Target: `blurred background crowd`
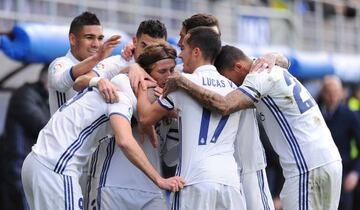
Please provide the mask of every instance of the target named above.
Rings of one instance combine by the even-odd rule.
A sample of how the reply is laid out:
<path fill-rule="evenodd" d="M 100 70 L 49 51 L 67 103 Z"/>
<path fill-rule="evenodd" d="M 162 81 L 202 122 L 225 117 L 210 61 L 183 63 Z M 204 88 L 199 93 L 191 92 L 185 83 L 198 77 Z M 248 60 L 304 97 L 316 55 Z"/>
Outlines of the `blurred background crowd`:
<path fill-rule="evenodd" d="M 344 170 L 342 195 L 339 209 L 360 209 L 360 186 L 358 182 L 360 170 L 360 98 L 360 0 L 354 0 L 195 0 L 23 0 L 0 0 L 0 162 L 2 170 L 0 174 L 0 199 L 1 209 L 22 209 L 21 203 L 17 198 L 22 197 L 22 191 L 17 191 L 21 185 L 20 174 L 22 162 L 36 140 L 37 134 L 50 117 L 47 100 L 47 66 L 53 58 L 50 51 L 57 51 L 55 42 L 66 39 L 68 31 L 64 31 L 65 37 L 56 33 L 47 34 L 52 27 L 62 26 L 67 29 L 73 17 L 87 10 L 97 14 L 105 30 L 112 29 L 122 33 L 124 42 L 129 41 L 141 21 L 150 18 L 158 19 L 165 23 L 168 31 L 170 43 L 176 43 L 183 19 L 197 12 L 211 13 L 219 19 L 223 41 L 237 46 L 255 57 L 265 52 L 278 51 L 287 55 L 292 64 L 290 71 L 303 82 L 313 96 L 318 102 L 343 159 Z M 281 210 L 281 204 L 278 198 L 283 179 L 277 158 L 263 133 L 262 138 L 266 152 L 268 164 L 267 173 L 276 208 Z M 45 26 L 34 34 L 28 24 L 35 24 Z M 44 43 L 44 45 L 32 45 L 33 36 Z M 35 57 L 43 50 L 49 57 Z M 20 44 L 16 44 L 20 35 L 25 37 Z M 11 207 L 14 202 L 20 206 Z M 66 53 L 61 51 L 56 57 Z M 29 47 L 22 43 L 31 43 Z M 69 46 L 62 46 L 66 51 Z"/>

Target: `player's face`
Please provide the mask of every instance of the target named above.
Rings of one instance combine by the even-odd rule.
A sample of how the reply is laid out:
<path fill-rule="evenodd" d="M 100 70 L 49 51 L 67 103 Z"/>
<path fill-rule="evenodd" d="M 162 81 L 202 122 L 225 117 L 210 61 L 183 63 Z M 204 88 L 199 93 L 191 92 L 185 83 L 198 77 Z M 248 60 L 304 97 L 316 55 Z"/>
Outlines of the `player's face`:
<path fill-rule="evenodd" d="M 187 42 L 187 41 L 190 36 L 188 33 L 184 38 L 183 43 L 182 41 L 182 46 L 181 51 L 179 55 L 179 58 L 181 58 L 183 62 L 183 71 L 186 73 L 192 73 L 193 69 L 193 59 L 192 61 L 193 55 L 193 51 L 194 49 L 189 46 Z"/>
<path fill-rule="evenodd" d="M 71 51 L 75 57 L 76 58 L 80 61 L 81 61 L 97 53 L 97 52 L 102 45 L 104 36 L 102 31 L 102 27 L 99 25 L 86 25 L 88 26 L 83 26 L 81 31 L 76 35 L 72 34 L 70 34 L 70 42 L 72 47 Z"/>
<path fill-rule="evenodd" d="M 184 39 L 184 38 L 186 35 L 186 29 L 183 27 L 182 27 L 179 35 L 180 37 L 180 38 L 177 44 L 178 46 L 178 47 L 182 48 L 182 43 Z"/>
<path fill-rule="evenodd" d="M 143 34 L 138 37 L 134 37 L 133 39 L 134 47 L 135 47 L 134 52 L 134 56 L 135 60 L 137 59 L 139 55 L 143 53 L 143 51 L 146 46 L 161 42 L 162 42 L 166 39 L 164 38 L 154 38 L 146 34 Z"/>
<path fill-rule="evenodd" d="M 150 74 L 151 77 L 157 81 L 158 84 L 162 89 L 165 85 L 166 81 L 168 77 L 174 70 L 176 63 L 174 59 L 164 59 L 158 61 L 152 65 L 152 70 Z"/>

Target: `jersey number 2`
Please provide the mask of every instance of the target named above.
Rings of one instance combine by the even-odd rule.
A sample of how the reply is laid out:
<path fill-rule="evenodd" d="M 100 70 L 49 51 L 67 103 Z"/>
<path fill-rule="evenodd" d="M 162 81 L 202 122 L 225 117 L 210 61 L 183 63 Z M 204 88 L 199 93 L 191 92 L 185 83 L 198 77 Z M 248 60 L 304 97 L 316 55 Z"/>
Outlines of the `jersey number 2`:
<path fill-rule="evenodd" d="M 201 121 L 199 137 L 198 141 L 198 145 L 206 145 L 207 141 L 208 132 L 210 121 L 211 116 L 211 112 L 208 110 L 204 108 L 203 109 L 202 117 Z M 229 115 L 228 115 L 221 117 L 221 118 L 210 141 L 210 143 L 216 143 L 216 142 L 226 123 L 229 117 Z"/>
<path fill-rule="evenodd" d="M 305 112 L 309 109 L 314 106 L 314 102 L 312 98 L 308 92 L 306 91 L 309 97 L 309 99 L 305 101 L 301 98 L 300 92 L 302 91 L 302 87 L 300 83 L 290 74 L 286 71 L 284 71 L 284 77 L 287 85 L 289 86 L 294 83 L 295 83 L 294 87 L 293 88 L 293 94 L 298 107 L 301 114 Z"/>

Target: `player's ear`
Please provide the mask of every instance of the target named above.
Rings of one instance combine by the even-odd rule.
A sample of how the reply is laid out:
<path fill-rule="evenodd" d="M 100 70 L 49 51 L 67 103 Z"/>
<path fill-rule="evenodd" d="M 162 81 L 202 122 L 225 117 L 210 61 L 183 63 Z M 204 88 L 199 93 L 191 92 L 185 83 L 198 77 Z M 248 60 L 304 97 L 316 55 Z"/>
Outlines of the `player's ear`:
<path fill-rule="evenodd" d="M 195 56 L 197 56 L 201 55 L 201 51 L 200 48 L 196 47 L 192 50 Z"/>
<path fill-rule="evenodd" d="M 241 72 L 242 67 L 243 69 L 243 64 L 242 66 L 241 62 L 236 62 L 234 65 L 234 71 L 239 72 Z"/>
<path fill-rule="evenodd" d="M 135 35 L 132 39 L 134 47 L 136 45 L 137 41 L 137 39 Z"/>

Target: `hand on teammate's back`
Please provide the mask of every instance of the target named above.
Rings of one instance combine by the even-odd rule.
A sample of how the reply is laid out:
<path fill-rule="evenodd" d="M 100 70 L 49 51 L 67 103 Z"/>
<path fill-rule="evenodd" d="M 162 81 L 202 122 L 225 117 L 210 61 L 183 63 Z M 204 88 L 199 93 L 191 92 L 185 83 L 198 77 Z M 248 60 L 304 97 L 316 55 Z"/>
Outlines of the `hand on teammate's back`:
<path fill-rule="evenodd" d="M 102 96 L 107 103 L 115 103 L 119 101 L 119 98 L 117 92 L 118 88 L 107 79 L 105 78 L 103 78 L 98 81 L 97 86 Z"/>
<path fill-rule="evenodd" d="M 121 41 L 121 36 L 119 35 L 114 35 L 104 42 L 104 43 L 100 48 L 97 53 L 96 56 L 98 56 L 98 60 L 100 61 L 106 58 L 111 55 L 113 48 L 117 46 Z"/>
<path fill-rule="evenodd" d="M 253 63 L 249 72 L 252 73 L 260 73 L 266 70 L 269 72 L 270 72 L 275 63 L 275 60 L 269 60 L 263 57 L 258 57 Z"/>

